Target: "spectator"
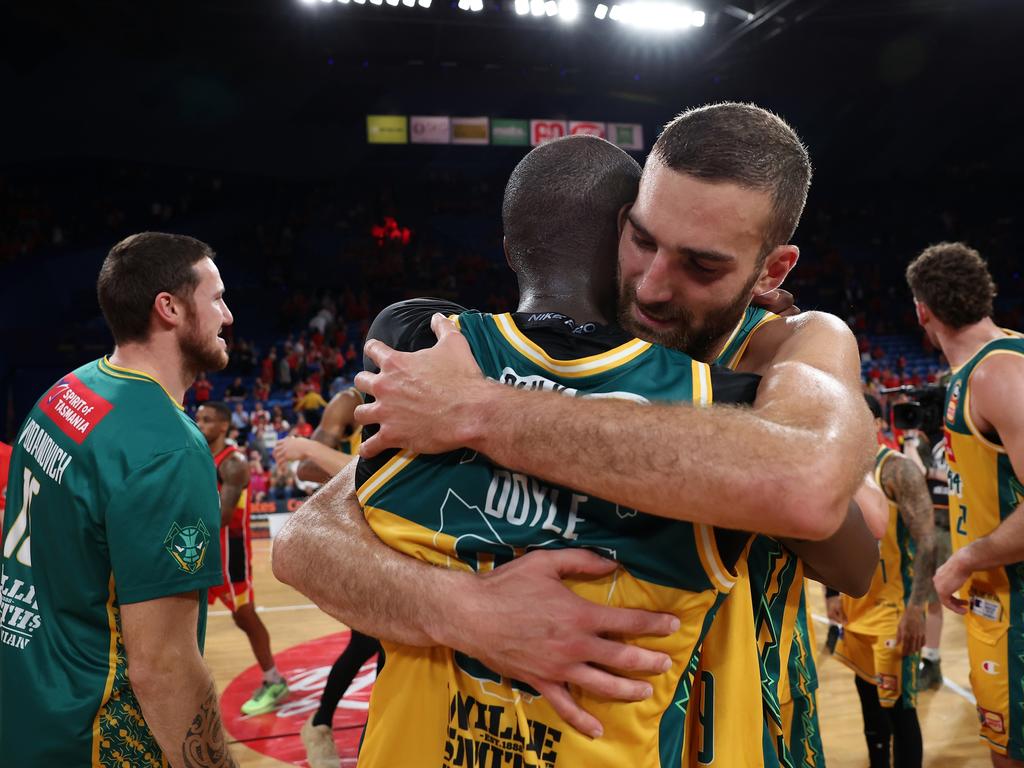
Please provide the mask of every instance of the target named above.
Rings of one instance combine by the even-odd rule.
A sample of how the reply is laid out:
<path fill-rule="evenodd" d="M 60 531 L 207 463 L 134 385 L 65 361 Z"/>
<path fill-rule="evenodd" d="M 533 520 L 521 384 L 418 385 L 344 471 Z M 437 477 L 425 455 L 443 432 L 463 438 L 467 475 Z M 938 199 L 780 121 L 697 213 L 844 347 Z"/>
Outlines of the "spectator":
<path fill-rule="evenodd" d="M 295 434 L 301 437 L 310 438 L 314 431 L 303 413 L 299 412 L 296 416 L 296 424 L 294 430 Z"/>
<path fill-rule="evenodd" d="M 231 417 L 231 426 L 238 431 L 242 440 L 244 440 L 248 437 L 250 421 L 250 416 L 245 410 L 243 402 L 237 402 Z"/>
<path fill-rule="evenodd" d="M 249 491 L 251 499 L 255 502 L 260 502 L 266 500 L 271 486 L 270 473 L 263 468 L 258 452 L 253 451 L 250 455 L 254 457 L 250 459 L 250 472 Z"/>
<path fill-rule="evenodd" d="M 254 409 L 251 414 L 250 419 L 250 424 L 252 428 L 256 428 L 260 420 L 265 418 L 269 420 L 269 415 L 265 409 L 263 402 L 258 399 L 257 400 L 254 405 Z"/>
<path fill-rule="evenodd" d="M 230 401 L 244 401 L 248 395 L 248 391 L 242 381 L 241 377 L 236 377 L 233 383 L 227 387 L 224 399 Z"/>
<path fill-rule="evenodd" d="M 205 373 L 200 373 L 194 385 L 194 401 L 198 406 L 209 401 L 212 393 L 212 384 L 207 378 Z"/>
<path fill-rule="evenodd" d="M 276 371 L 276 350 L 272 347 L 261 363 L 261 374 L 260 379 L 269 386 L 273 384 Z"/>
<path fill-rule="evenodd" d="M 254 386 L 253 397 L 258 400 L 265 400 L 269 399 L 271 392 L 269 383 L 261 379 L 256 381 Z"/>
<path fill-rule="evenodd" d="M 278 379 L 279 385 L 283 388 L 290 389 L 292 382 L 291 368 L 287 357 L 282 357 L 278 364 Z"/>
<path fill-rule="evenodd" d="M 299 396 L 295 404 L 295 410 L 302 413 L 310 424 L 318 424 L 322 413 L 327 404 L 321 395 L 317 390 L 307 387 L 304 393 Z"/>

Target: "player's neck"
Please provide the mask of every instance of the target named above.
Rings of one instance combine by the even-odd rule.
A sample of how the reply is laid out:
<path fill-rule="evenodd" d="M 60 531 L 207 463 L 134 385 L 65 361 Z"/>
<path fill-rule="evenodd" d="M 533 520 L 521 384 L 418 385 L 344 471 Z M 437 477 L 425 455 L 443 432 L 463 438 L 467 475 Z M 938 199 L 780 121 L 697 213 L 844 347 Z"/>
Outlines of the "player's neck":
<path fill-rule="evenodd" d="M 227 447 L 226 434 L 216 438 L 211 442 L 208 443 L 211 451 L 211 454 L 215 456 L 225 449 Z"/>
<path fill-rule="evenodd" d="M 596 292 L 575 290 L 562 286 L 548 287 L 542 289 L 520 286 L 520 300 L 517 311 L 523 313 L 543 313 L 548 312 L 561 314 L 570 317 L 579 323 L 592 322 L 604 325 L 609 325 L 615 322 L 614 304 L 597 296 Z"/>
<path fill-rule="evenodd" d="M 986 344 L 1005 335 L 990 317 L 979 322 L 960 329 L 952 329 L 945 327 L 938 327 L 936 331 L 941 348 L 951 366 L 955 368 L 962 366 Z"/>
<path fill-rule="evenodd" d="M 164 349 L 164 344 L 148 343 L 128 343 L 116 346 L 109 359 L 113 365 L 139 371 L 151 377 L 161 384 L 174 400 L 179 403 L 183 402 L 185 393 L 194 382 L 195 376 L 184 371 L 180 357 L 180 351 L 176 348 L 172 350 Z"/>

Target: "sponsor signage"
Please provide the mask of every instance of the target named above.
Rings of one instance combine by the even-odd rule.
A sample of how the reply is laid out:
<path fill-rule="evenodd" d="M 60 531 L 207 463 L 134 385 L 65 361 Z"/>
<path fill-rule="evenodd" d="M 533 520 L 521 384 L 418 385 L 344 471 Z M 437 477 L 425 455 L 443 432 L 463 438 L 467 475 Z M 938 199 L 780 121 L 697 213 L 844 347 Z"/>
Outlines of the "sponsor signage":
<path fill-rule="evenodd" d="M 641 150 L 644 148 L 643 137 L 643 129 L 641 124 L 607 123 L 607 139 L 621 148 L 629 150 Z"/>
<path fill-rule="evenodd" d="M 408 128 L 406 116 L 384 115 L 367 115 L 367 142 L 373 144 L 408 144 Z"/>
<path fill-rule="evenodd" d="M 451 122 L 449 116 L 410 116 L 410 142 L 414 144 L 446 144 L 450 143 Z"/>
<path fill-rule="evenodd" d="M 484 145 L 490 144 L 489 117 L 451 117 L 451 144 Z"/>
<path fill-rule="evenodd" d="M 529 121 L 522 119 L 493 118 L 491 122 L 491 145 L 518 146 L 530 146 L 530 130 Z"/>
<path fill-rule="evenodd" d="M 602 122 L 590 121 L 569 121 L 569 135 L 589 135 L 601 138 L 606 138 L 606 124 Z"/>
<path fill-rule="evenodd" d="M 538 146 L 549 141 L 557 139 L 567 135 L 567 125 L 566 121 L 542 119 L 534 119 L 530 121 L 530 142 L 532 146 Z"/>

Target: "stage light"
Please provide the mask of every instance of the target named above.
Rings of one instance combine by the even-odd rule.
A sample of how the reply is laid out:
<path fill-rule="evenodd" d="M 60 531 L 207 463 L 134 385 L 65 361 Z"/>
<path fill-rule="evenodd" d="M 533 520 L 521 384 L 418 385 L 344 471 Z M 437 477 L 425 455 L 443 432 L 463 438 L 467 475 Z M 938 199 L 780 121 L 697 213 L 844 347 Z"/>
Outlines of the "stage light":
<path fill-rule="evenodd" d="M 316 0 L 299 0 L 305 5 L 311 5 L 315 4 Z"/>
<path fill-rule="evenodd" d="M 661 2 L 649 0 L 636 0 L 612 7 L 610 18 L 638 28 L 661 31 L 673 31 L 688 28 L 692 26 L 704 26 L 705 14 L 700 11 L 693 11 L 689 7 L 670 2 Z"/>
<path fill-rule="evenodd" d="M 399 0 L 385 0 L 387 4 L 388 5 L 394 7 L 398 6 L 399 2 Z"/>
<path fill-rule="evenodd" d="M 475 12 L 481 12 L 484 7 L 483 0 L 470 0 L 470 11 Z"/>
<path fill-rule="evenodd" d="M 559 8 L 558 3 L 554 0 L 547 0 L 544 5 L 545 12 L 548 17 L 555 16 L 559 13 Z"/>
<path fill-rule="evenodd" d="M 470 0 L 458 0 L 457 6 L 460 10 L 464 10 L 469 11 Z"/>
<path fill-rule="evenodd" d="M 545 5 L 544 0 L 530 0 L 530 11 L 532 15 L 536 17 L 543 16 L 545 11 Z"/>
<path fill-rule="evenodd" d="M 428 9 L 431 7 L 431 0 L 418 0 L 418 4 L 421 8 Z"/>
<path fill-rule="evenodd" d="M 525 15 L 529 14 L 530 10 L 530 4 L 529 0 L 515 0 L 515 11 L 517 15 Z"/>
<path fill-rule="evenodd" d="M 599 3 L 595 9 L 594 15 L 598 20 L 603 20 L 607 17 L 609 9 L 608 6 L 603 3 Z"/>
<path fill-rule="evenodd" d="M 578 18 L 579 12 L 579 6 L 576 0 L 559 0 L 558 9 L 560 19 L 566 22 L 573 22 Z"/>

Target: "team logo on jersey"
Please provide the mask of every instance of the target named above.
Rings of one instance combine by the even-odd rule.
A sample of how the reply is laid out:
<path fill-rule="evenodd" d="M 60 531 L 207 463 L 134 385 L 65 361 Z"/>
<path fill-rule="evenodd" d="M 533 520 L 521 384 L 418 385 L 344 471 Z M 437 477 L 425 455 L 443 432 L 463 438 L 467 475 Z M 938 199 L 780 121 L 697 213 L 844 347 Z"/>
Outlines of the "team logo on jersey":
<path fill-rule="evenodd" d="M 878 686 L 881 690 L 888 691 L 898 691 L 898 681 L 896 676 L 892 675 L 880 674 Z"/>
<path fill-rule="evenodd" d="M 986 673 L 990 675 L 997 675 L 999 672 L 999 665 L 996 661 L 986 660 L 981 663 L 981 669 Z"/>
<path fill-rule="evenodd" d="M 954 422 L 960 397 L 962 386 L 962 380 L 957 380 L 953 385 L 949 398 L 946 413 L 946 421 L 951 423 Z"/>
<path fill-rule="evenodd" d="M 174 522 L 164 541 L 166 550 L 176 562 L 179 568 L 189 574 L 194 574 L 203 566 L 210 539 L 209 531 L 201 519 L 194 525 L 183 527 Z"/>

